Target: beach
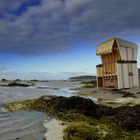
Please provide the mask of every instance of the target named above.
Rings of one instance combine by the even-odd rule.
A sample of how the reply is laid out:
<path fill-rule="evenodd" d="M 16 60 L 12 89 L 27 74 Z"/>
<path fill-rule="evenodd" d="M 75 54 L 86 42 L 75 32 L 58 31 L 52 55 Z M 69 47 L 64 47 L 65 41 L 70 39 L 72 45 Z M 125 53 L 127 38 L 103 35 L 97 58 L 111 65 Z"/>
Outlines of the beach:
<path fill-rule="evenodd" d="M 23 140 L 41 140 L 48 136 L 47 140 L 52 140 L 60 136 L 60 140 L 62 139 L 63 126 L 56 120 L 52 120 L 42 113 L 31 111 L 26 112 L 28 111 L 7 112 L 2 108 L 1 107 L 0 118 L 0 136 L 1 140 L 14 140 L 19 138 Z M 78 82 L 72 82 L 68 81 L 66 82 L 62 80 L 58 81 L 52 80 L 53 81 L 42 82 L 38 81 L 32 83 L 36 83 L 28 87 L 16 86 L 8 86 L 9 81 L 0 82 L 0 105 L 6 104 L 12 102 L 25 100 L 34 99 L 38 98 L 44 95 L 52 95 L 63 96 L 68 97 L 73 95 L 71 90 L 70 92 L 69 88 L 74 88 L 78 86 Z M 31 81 L 20 81 L 25 84 L 31 83 Z M 17 125 L 14 129 L 13 125 Z"/>
<path fill-rule="evenodd" d="M 2 108 L 0 114 L 0 121 L 2 122 L 0 125 L 0 134 L 1 140 L 9 140 L 13 139 L 14 140 L 15 138 L 25 140 L 41 140 L 45 139 L 50 140 L 63 140 L 63 136 L 64 134 L 63 130 L 67 127 L 67 124 L 62 121 L 64 120 L 58 120 L 58 119 L 53 117 L 53 118 L 49 117 L 43 113 L 41 113 L 37 111 L 17 111 L 25 107 L 21 103 L 20 105 L 20 101 L 29 100 L 34 100 L 41 97 L 42 96 L 46 97 L 55 96 L 71 97 L 72 96 L 80 96 L 86 99 L 90 99 L 96 103 L 99 104 L 114 107 L 126 105 L 131 105 L 131 106 L 140 104 L 140 95 L 139 93 L 140 89 L 138 88 L 126 90 L 118 91 L 116 91 L 112 89 L 99 89 L 95 87 L 91 88 L 83 87 L 81 83 L 81 81 L 62 80 L 57 81 L 53 80 L 54 81 L 50 81 L 44 82 L 38 81 L 31 85 L 27 87 L 17 86 L 10 87 L 5 84 L 0 86 L 0 104 L 1 106 L 5 104 L 5 105 L 12 102 L 17 102 L 16 105 L 10 107 L 12 110 L 12 112 L 4 112 L 7 111 Z M 122 97 L 125 95 L 130 95 L 127 97 Z M 132 96 L 133 93 L 133 98 Z M 15 127 L 12 126 L 14 125 Z"/>
<path fill-rule="evenodd" d="M 63 130 L 67 127 L 64 125 L 62 125 L 62 122 L 58 120 L 54 119 L 51 120 L 51 121 L 44 123 L 44 125 L 47 130 L 47 131 L 45 135 L 46 139 L 49 140 L 63 140 Z"/>

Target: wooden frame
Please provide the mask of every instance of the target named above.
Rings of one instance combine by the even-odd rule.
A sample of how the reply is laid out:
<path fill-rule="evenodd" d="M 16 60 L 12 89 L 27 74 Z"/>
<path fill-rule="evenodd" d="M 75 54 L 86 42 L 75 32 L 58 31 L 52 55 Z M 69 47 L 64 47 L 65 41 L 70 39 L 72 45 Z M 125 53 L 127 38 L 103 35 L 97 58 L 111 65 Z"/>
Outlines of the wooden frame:
<path fill-rule="evenodd" d="M 138 48 L 136 44 L 122 39 L 117 38 L 113 38 L 104 42 L 97 46 L 96 54 L 101 56 L 102 63 L 102 67 L 101 69 L 97 69 L 97 73 L 99 73 L 101 70 L 102 72 L 102 80 L 99 80 L 100 82 L 102 81 L 103 83 L 103 87 L 125 88 L 137 87 L 139 85 L 137 67 L 137 60 L 136 62 L 137 56 L 137 52 Z M 97 76 L 101 78 L 101 76 Z M 102 84 L 100 83 L 99 83 L 100 85 Z M 101 74 L 97 74 L 99 75 Z"/>

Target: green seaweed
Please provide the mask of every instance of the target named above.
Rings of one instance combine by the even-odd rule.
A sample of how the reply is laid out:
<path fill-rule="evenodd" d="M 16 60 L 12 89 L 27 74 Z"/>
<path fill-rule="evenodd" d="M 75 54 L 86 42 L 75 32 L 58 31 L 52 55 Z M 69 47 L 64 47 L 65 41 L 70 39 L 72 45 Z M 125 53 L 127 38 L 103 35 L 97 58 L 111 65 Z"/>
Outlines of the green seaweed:
<path fill-rule="evenodd" d="M 56 118 L 65 122 L 69 125 L 68 126 L 64 131 L 64 140 L 115 140 L 113 139 L 122 140 L 140 140 L 140 131 L 135 130 L 133 131 L 129 131 L 122 128 L 115 123 L 110 120 L 111 119 L 103 118 L 97 119 L 85 116 L 84 114 L 80 114 L 80 113 L 73 110 L 71 111 L 60 112 L 50 107 L 44 106 L 46 105 L 45 103 L 38 99 L 34 99 L 32 100 L 21 101 L 10 103 L 9 103 L 3 106 L 7 111 L 26 110 L 35 110 L 43 112 L 47 114 L 48 116 Z"/>
<path fill-rule="evenodd" d="M 90 123 L 86 121 L 87 122 L 74 122 L 69 125 L 64 131 L 64 140 L 115 140 L 113 139 L 122 140 L 139 140 L 140 136 L 140 135 L 139 131 L 127 132 L 129 131 L 124 130 L 118 126 L 113 123 L 107 123 L 109 122 L 104 123 L 101 121 L 93 120 L 93 123 L 90 122 Z"/>

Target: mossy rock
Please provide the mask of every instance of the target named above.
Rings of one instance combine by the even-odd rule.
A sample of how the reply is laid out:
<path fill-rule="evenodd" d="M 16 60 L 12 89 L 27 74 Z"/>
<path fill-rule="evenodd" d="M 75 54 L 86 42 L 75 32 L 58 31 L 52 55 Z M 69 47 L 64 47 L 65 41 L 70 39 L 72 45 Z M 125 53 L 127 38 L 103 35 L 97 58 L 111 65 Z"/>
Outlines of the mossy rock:
<path fill-rule="evenodd" d="M 87 122 L 75 122 L 68 126 L 64 131 L 64 140 L 116 140 L 114 139 L 121 140 L 139 140 L 140 136 L 140 135 L 139 131 L 129 132 L 126 131 L 121 128 L 115 124 L 111 123 L 103 123 L 99 121 L 96 121 L 92 123 L 94 124 L 90 124 Z"/>
<path fill-rule="evenodd" d="M 129 107 L 121 107 L 113 109 L 114 108 L 110 108 L 103 106 L 98 106 L 94 104 L 94 103 L 87 99 L 84 99 L 80 97 L 70 97 L 70 98 L 51 96 L 52 97 L 47 96 L 43 96 L 42 98 L 36 99 L 11 103 L 8 104 L 4 106 L 5 109 L 10 111 L 21 110 L 35 110 L 47 113 L 50 117 L 52 117 L 65 121 L 66 123 L 70 125 L 64 130 L 64 140 L 117 140 L 140 140 L 140 131 L 136 130 L 134 130 L 128 131 L 128 130 L 121 127 L 124 122 L 130 125 L 126 126 L 128 127 L 131 125 L 135 126 L 131 128 L 136 129 L 139 125 L 139 106 Z M 103 115 L 96 117 L 92 114 L 94 110 L 92 109 L 97 109 Z M 134 120 L 129 123 L 127 123 L 127 118 L 132 116 L 133 119 L 133 115 L 137 116 Z M 91 114 L 84 111 L 86 111 L 87 110 L 92 113 Z M 118 121 L 119 122 L 121 126 L 117 125 Z M 114 123 L 113 121 L 110 117 L 114 119 Z M 138 116 L 134 115 L 137 114 Z M 98 108 L 93 108 L 96 107 Z"/>

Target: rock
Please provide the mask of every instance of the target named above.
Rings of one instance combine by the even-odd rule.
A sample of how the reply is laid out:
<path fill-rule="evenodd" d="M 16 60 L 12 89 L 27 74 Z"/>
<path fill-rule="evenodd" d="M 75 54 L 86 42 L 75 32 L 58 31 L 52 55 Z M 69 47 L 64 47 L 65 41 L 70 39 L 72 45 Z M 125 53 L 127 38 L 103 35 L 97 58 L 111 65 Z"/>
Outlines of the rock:
<path fill-rule="evenodd" d="M 47 96 L 43 96 L 38 100 L 40 101 L 39 105 L 40 103 L 39 107 L 47 111 L 48 108 L 50 108 L 54 110 L 56 112 L 61 112 L 65 113 L 67 111 L 75 111 L 75 112 L 83 114 L 89 117 L 102 118 L 110 119 L 114 121 L 120 126 L 129 130 L 140 130 L 140 105 L 132 106 L 133 107 L 127 106 L 123 106 L 115 108 L 95 104 L 92 100 L 76 96 L 68 97 Z"/>
<path fill-rule="evenodd" d="M 26 101 L 17 102 L 13 103 L 9 103 L 9 104 L 5 106 L 6 109 L 14 111 L 15 110 L 26 109 L 27 107 L 27 110 L 35 110 L 47 113 L 51 116 L 60 118 L 65 120 L 77 118 L 75 119 L 80 120 L 80 117 L 81 115 L 83 119 L 83 116 L 90 118 L 94 118 L 98 120 L 110 121 L 112 122 L 113 121 L 119 126 L 128 130 L 140 130 L 140 105 L 132 106 L 121 106 L 116 108 L 95 104 L 92 100 L 81 97 L 76 96 L 68 97 L 64 97 L 58 96 L 60 97 L 54 96 L 43 96 L 38 99 L 37 99 Z"/>
<path fill-rule="evenodd" d="M 122 106 L 115 109 L 115 112 L 114 119 L 117 123 L 119 125 L 129 130 L 136 130 L 134 129 L 140 130 L 140 105 L 135 105 L 137 106 L 130 107 L 126 106 Z"/>
<path fill-rule="evenodd" d="M 115 111 L 114 108 L 101 105 L 99 105 L 99 108 L 101 116 L 105 117 L 108 116 L 106 117 L 114 116 L 115 115 Z"/>
<path fill-rule="evenodd" d="M 116 89 L 114 89 L 112 90 L 113 94 L 121 94 L 123 98 L 124 97 L 135 97 L 133 93 L 127 91 Z"/>
<path fill-rule="evenodd" d="M 3 82 L 7 82 L 9 80 L 5 79 L 0 80 Z"/>
<path fill-rule="evenodd" d="M 81 113 L 87 116 L 94 117 L 99 117 L 100 113 L 98 107 L 92 100 L 83 98 L 81 97 L 76 96 L 68 97 L 57 97 L 53 96 L 51 99 L 47 97 L 47 98 L 44 96 L 39 99 L 42 104 L 42 108 L 44 109 L 51 108 L 57 112 L 76 111 L 75 112 Z"/>
<path fill-rule="evenodd" d="M 15 86 L 26 87 L 33 85 L 29 83 L 20 82 L 16 82 L 14 81 L 9 83 L 8 82 L 8 86 L 13 87 L 11 86 Z"/>
<path fill-rule="evenodd" d="M 100 112 L 102 115 L 102 117 L 105 117 L 113 120 L 114 121 L 120 126 L 129 130 L 140 130 L 140 105 L 135 105 L 137 106 L 131 106 L 133 107 L 127 106 L 123 106 L 115 108 L 103 106 L 100 106 Z"/>

